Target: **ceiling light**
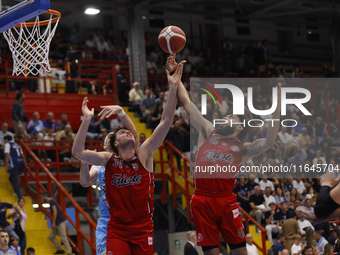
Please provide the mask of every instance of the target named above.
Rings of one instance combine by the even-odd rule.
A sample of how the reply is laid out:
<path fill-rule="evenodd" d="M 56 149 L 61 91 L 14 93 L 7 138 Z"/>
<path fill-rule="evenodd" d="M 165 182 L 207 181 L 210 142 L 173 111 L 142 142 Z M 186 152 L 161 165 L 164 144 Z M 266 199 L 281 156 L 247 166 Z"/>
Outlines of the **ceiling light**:
<path fill-rule="evenodd" d="M 93 8 L 88 8 L 85 10 L 85 14 L 90 15 L 95 15 L 99 13 L 101 11 L 99 9 Z"/>

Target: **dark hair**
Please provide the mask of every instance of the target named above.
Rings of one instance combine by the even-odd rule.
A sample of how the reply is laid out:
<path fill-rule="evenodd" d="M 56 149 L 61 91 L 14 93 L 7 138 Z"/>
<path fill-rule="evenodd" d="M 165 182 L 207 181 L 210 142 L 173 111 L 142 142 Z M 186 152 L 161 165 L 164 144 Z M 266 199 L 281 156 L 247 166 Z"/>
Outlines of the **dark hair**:
<path fill-rule="evenodd" d="M 320 230 L 316 230 L 318 231 L 315 231 L 315 233 L 322 236 L 322 232 Z"/>
<path fill-rule="evenodd" d="M 248 127 L 246 124 L 244 127 L 243 125 L 243 130 L 241 131 L 240 132 L 237 136 L 238 140 L 239 139 L 242 143 L 245 138 L 248 132 Z M 236 115 L 240 120 L 240 122 L 243 122 L 245 120 L 245 116 L 243 115 Z"/>
<path fill-rule="evenodd" d="M 35 249 L 32 247 L 30 247 L 26 249 L 27 254 L 30 252 L 35 252 Z"/>
<path fill-rule="evenodd" d="M 14 240 L 15 240 L 19 241 L 17 237 L 13 236 L 10 238 L 9 244 L 10 243 L 11 246 Z"/>
<path fill-rule="evenodd" d="M 41 196 L 44 196 L 51 197 L 51 196 L 50 192 L 46 191 L 45 191 L 41 193 Z"/>
<path fill-rule="evenodd" d="M 22 92 L 18 92 L 15 98 L 17 100 L 18 100 L 22 97 L 23 93 Z"/>
<path fill-rule="evenodd" d="M 22 196 L 21 198 L 18 198 L 17 202 L 19 203 L 22 199 L 25 203 L 25 200 Z"/>
<path fill-rule="evenodd" d="M 8 234 L 9 235 L 8 231 L 4 229 L 0 229 L 0 232 L 3 232 Z"/>
<path fill-rule="evenodd" d="M 110 134 L 111 132 L 113 133 L 110 137 L 110 145 L 112 149 L 112 151 L 113 151 L 118 154 L 118 150 L 117 146 L 116 148 L 114 144 L 116 139 L 116 134 L 119 130 L 126 129 L 124 126 L 119 126 L 119 125 L 115 127 L 111 130 Z"/>
<path fill-rule="evenodd" d="M 278 240 L 284 237 L 284 234 L 283 233 L 279 233 L 277 236 L 277 240 Z"/>
<path fill-rule="evenodd" d="M 334 226 L 334 231 L 338 236 L 339 239 L 340 237 L 340 226 L 336 226 L 335 228 Z"/>
<path fill-rule="evenodd" d="M 5 135 L 7 136 L 4 136 L 4 140 L 6 140 L 11 141 L 12 139 L 13 138 L 9 135 Z"/>
<path fill-rule="evenodd" d="M 307 245 L 304 250 L 304 252 L 309 249 L 313 249 L 311 245 Z"/>
<path fill-rule="evenodd" d="M 279 204 L 282 205 L 283 205 L 283 204 L 288 202 L 285 201 L 283 201 Z"/>
<path fill-rule="evenodd" d="M 94 115 L 98 115 L 100 112 L 100 110 L 96 109 L 94 109 Z"/>
<path fill-rule="evenodd" d="M 289 218 L 292 218 L 296 217 L 296 213 L 293 211 L 289 213 Z"/>

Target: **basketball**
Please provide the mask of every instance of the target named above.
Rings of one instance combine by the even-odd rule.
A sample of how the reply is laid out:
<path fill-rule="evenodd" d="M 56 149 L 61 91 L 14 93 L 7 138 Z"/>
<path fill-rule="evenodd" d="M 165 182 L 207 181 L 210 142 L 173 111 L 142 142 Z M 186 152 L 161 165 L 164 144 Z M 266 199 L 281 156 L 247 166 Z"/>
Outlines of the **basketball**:
<path fill-rule="evenodd" d="M 177 53 L 181 51 L 184 47 L 186 43 L 186 36 L 182 29 L 176 26 L 167 26 L 161 31 L 159 35 L 158 40 L 159 45 L 162 50 L 168 53 Z"/>

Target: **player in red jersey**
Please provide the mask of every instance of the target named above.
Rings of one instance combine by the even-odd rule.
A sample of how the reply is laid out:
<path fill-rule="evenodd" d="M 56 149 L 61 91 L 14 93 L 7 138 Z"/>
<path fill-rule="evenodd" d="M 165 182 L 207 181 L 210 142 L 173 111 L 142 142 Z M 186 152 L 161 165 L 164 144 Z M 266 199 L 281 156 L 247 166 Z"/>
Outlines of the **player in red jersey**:
<path fill-rule="evenodd" d="M 114 128 L 110 137 L 110 143 L 111 149 L 116 153 L 88 151 L 84 150 L 84 146 L 87 130 L 94 112 L 87 107 L 88 99 L 84 99 L 82 107 L 84 118 L 74 142 L 72 150 L 73 155 L 79 159 L 89 164 L 96 165 L 101 165 L 106 167 L 105 174 L 106 195 L 110 214 L 110 220 L 108 224 L 107 243 L 107 255 L 117 254 L 120 255 L 134 254 L 138 255 L 143 254 L 151 255 L 153 252 L 153 223 L 152 219 L 154 208 L 154 200 L 153 155 L 163 141 L 169 129 L 172 122 L 176 106 L 177 90 L 182 74 L 184 62 L 179 64 L 175 72 L 171 77 L 167 70 L 167 77 L 170 89 L 169 92 L 169 97 L 162 115 L 161 121 L 150 137 L 135 151 L 135 139 L 129 130 L 123 127 Z M 102 118 L 114 114 L 123 115 L 121 108 L 118 106 L 107 106 L 100 114 Z"/>
<path fill-rule="evenodd" d="M 233 177 L 237 173 L 229 171 L 229 176 L 226 172 L 214 178 L 204 178 L 204 176 L 197 176 L 197 172 L 195 172 L 195 192 L 191 199 L 191 210 L 197 234 L 197 244 L 202 247 L 205 255 L 218 255 L 219 232 L 221 233 L 224 240 L 229 246 L 234 255 L 243 255 L 247 254 L 244 228 L 238 206 L 236 196 L 232 191 L 237 182 Z M 181 82 L 178 89 L 179 100 L 190 118 L 191 123 L 199 134 L 197 145 L 199 149 L 196 158 L 195 167 L 208 167 L 215 166 L 217 162 L 221 167 L 226 166 L 235 167 L 239 172 L 240 168 L 240 164 L 244 164 L 249 158 L 257 156 L 263 153 L 274 145 L 279 129 L 279 123 L 278 121 L 268 130 L 266 139 L 258 139 L 251 143 L 243 143 L 240 141 L 246 132 L 245 128 L 241 125 L 233 124 L 231 127 L 230 122 L 243 122 L 244 117 L 235 115 L 227 115 L 224 119 L 229 120 L 227 124 L 221 125 L 215 130 L 213 124 L 202 116 L 200 112 L 194 104 L 190 101 L 188 93 Z M 281 91 L 281 84 L 278 85 L 278 106 L 273 116 L 273 119 L 280 119 Z M 167 61 L 167 67 L 170 72 L 176 69 L 175 54 L 171 54 Z"/>

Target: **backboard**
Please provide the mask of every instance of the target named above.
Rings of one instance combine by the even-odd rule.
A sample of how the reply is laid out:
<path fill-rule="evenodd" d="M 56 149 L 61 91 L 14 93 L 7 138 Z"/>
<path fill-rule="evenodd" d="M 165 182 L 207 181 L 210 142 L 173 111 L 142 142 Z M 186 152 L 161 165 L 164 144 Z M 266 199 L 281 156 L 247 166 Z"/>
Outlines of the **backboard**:
<path fill-rule="evenodd" d="M 33 18 L 43 13 L 48 10 L 49 10 L 50 6 L 50 0 L 0 0 L 1 5 L 0 20 L 0 33 L 9 29 L 23 22 Z"/>

